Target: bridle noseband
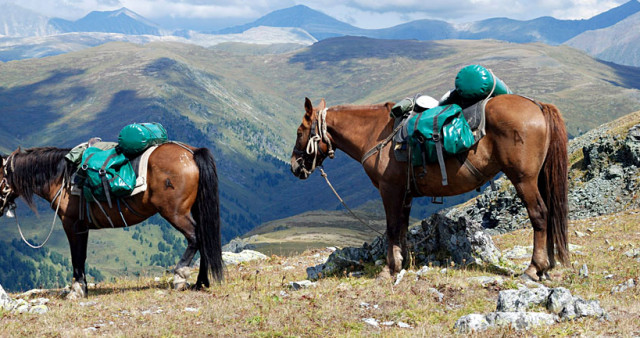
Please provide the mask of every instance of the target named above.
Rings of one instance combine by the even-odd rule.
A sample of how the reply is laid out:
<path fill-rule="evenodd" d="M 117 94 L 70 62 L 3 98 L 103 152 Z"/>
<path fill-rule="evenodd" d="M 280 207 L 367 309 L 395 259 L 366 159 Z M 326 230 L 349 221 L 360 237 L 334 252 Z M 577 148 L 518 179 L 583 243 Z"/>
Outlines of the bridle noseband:
<path fill-rule="evenodd" d="M 296 161 L 300 163 L 301 171 L 308 176 L 314 171 L 317 166 L 321 166 L 322 162 L 327 156 L 332 159 L 335 157 L 335 152 L 333 149 L 331 141 L 327 133 L 327 127 L 326 116 L 328 108 L 325 108 L 318 112 L 317 118 L 313 121 L 310 129 L 309 136 L 305 150 L 300 150 L 294 147 L 293 153 L 299 156 Z M 305 168 L 304 162 L 307 155 L 313 156 L 312 164 L 310 169 Z M 327 152 L 325 155 L 320 146 L 321 141 L 327 144 Z"/>

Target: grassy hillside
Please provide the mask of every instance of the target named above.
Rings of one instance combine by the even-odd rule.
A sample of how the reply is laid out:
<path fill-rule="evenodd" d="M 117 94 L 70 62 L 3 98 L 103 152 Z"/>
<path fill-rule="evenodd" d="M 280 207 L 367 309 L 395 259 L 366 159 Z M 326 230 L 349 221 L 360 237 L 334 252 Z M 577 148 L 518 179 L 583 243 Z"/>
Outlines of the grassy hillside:
<path fill-rule="evenodd" d="M 0 312 L 0 336 L 39 336 L 55 335 L 76 336 L 96 334 L 110 336 L 209 336 L 371 336 L 454 336 L 453 325 L 459 317 L 472 313 L 484 314 L 495 311 L 499 291 L 518 288 L 521 279 L 474 269 L 450 268 L 445 272 L 435 269 L 421 276 L 414 274 L 419 267 L 412 267 L 397 286 L 386 280 L 377 280 L 372 273 L 362 277 L 340 276 L 320 279 L 314 288 L 291 290 L 287 283 L 306 279 L 306 268 L 326 259 L 329 250 L 315 250 L 292 257 L 272 256 L 267 260 L 226 267 L 226 281 L 203 292 L 188 291 L 179 292 L 169 289 L 168 275 L 154 275 L 131 280 L 99 283 L 89 289 L 89 298 L 78 302 L 63 300 L 56 289 L 30 296 L 49 298 L 49 313 L 41 315 Z M 638 327 L 640 286 L 613 294 L 610 289 L 632 278 L 637 279 L 640 274 L 640 265 L 625 253 L 640 241 L 637 225 L 640 221 L 640 210 L 632 210 L 624 213 L 570 222 L 570 243 L 579 245 L 573 254 L 572 266 L 555 268 L 552 272 L 553 280 L 544 282 L 547 287 L 565 287 L 574 295 L 589 300 L 598 300 L 608 315 L 608 320 L 585 318 L 537 327 L 523 333 L 507 328 L 495 328 L 477 335 L 482 336 L 632 336 L 640 334 Z M 493 238 L 501 251 L 531 244 L 532 230 L 521 230 Z M 478 276 L 501 277 L 504 281 L 482 285 L 469 279 Z M 393 325 L 374 327 L 363 322 L 367 318 L 375 318 L 379 323 L 393 321 Z M 579 269 L 584 263 L 589 267 L 589 278 L 579 276 Z M 398 327 L 397 322 L 408 324 L 411 328 Z M 526 265 L 529 258 L 515 260 Z M 441 301 L 432 289 L 444 295 Z M 586 235 L 578 238 L 575 231 Z M 537 307 L 530 311 L 546 311 Z"/>
<path fill-rule="evenodd" d="M 465 65 L 479 63 L 489 67 L 517 93 L 555 104 L 563 111 L 570 132 L 575 135 L 640 107 L 640 69 L 599 62 L 570 47 L 552 47 L 541 44 L 516 44 L 493 41 L 442 41 L 434 42 L 400 41 L 347 37 L 325 40 L 305 49 L 282 54 L 268 54 L 214 50 L 176 43 L 152 43 L 145 45 L 112 43 L 74 53 L 44 58 L 0 63 L 0 151 L 8 152 L 19 147 L 50 145 L 69 147 L 95 136 L 114 141 L 120 129 L 130 122 L 160 121 L 165 126 L 171 139 L 211 148 L 219 168 L 224 241 L 245 233 L 263 223 L 292 216 L 310 210 L 335 210 L 341 206 L 318 174 L 303 183 L 291 175 L 287 164 L 298 125 L 302 117 L 304 97 L 309 96 L 314 102 L 325 97 L 329 105 L 393 101 L 421 92 L 437 97 L 452 88 L 456 72 Z M 379 199 L 379 195 L 357 162 L 339 152 L 336 159 L 325 163 L 332 183 L 352 208 Z M 440 206 L 430 206 L 424 198 L 416 203 L 414 217 L 422 217 Z M 118 237 L 105 231 L 90 235 L 91 239 L 110 241 Z M 35 229 L 47 229 L 50 220 L 27 219 Z M 69 250 L 64 239 L 51 250 L 66 254 Z M 98 250 L 101 262 L 111 260 Z M 47 216 L 52 214 L 45 205 L 41 212 Z M 28 213 L 23 207 L 18 213 Z"/>

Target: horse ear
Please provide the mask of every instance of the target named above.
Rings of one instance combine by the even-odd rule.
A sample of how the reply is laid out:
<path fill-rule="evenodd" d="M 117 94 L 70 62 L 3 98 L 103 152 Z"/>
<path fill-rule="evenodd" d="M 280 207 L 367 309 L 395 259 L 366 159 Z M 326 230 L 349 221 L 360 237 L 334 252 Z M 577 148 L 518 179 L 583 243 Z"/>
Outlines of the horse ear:
<path fill-rule="evenodd" d="M 322 98 L 320 102 L 320 104 L 318 108 L 318 110 L 322 110 L 326 108 L 326 102 L 324 98 Z"/>
<path fill-rule="evenodd" d="M 307 114 L 311 114 L 313 110 L 313 107 L 311 102 L 309 98 L 307 97 L 305 97 L 305 110 Z"/>

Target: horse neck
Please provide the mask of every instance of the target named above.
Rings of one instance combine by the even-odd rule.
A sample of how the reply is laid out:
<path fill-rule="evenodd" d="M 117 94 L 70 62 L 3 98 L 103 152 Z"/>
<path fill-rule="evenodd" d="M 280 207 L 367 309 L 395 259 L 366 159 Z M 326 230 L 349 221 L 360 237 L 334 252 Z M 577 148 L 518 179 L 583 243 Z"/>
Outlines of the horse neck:
<path fill-rule="evenodd" d="M 64 162 L 64 157 L 69 151 L 69 149 L 63 149 L 47 147 L 45 148 L 36 148 L 28 149 L 24 152 L 16 154 L 13 161 L 11 177 L 10 181 L 16 192 L 26 200 L 29 205 L 32 201 L 32 195 L 37 195 L 49 201 L 53 198 L 54 195 L 60 187 L 64 178 L 70 174 L 71 170 L 70 165 Z"/>
<path fill-rule="evenodd" d="M 327 112 L 327 128 L 332 140 L 334 147 L 341 150 L 359 162 L 363 155 L 378 142 L 386 137 L 391 131 L 385 132 L 391 125 L 387 107 L 382 104 L 378 105 L 350 106 L 341 106 L 331 107 Z"/>

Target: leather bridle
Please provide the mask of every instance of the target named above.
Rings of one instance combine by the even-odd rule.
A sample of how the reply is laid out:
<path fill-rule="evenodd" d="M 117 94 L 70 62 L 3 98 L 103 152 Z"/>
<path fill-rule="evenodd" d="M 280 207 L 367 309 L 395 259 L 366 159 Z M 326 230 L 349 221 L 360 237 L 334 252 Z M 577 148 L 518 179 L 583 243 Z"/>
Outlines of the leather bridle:
<path fill-rule="evenodd" d="M 9 168 L 13 166 L 13 154 L 6 158 L 2 158 L 2 166 L 3 176 L 1 181 L 0 179 L 0 216 L 4 215 L 6 210 L 15 210 L 16 205 L 11 197 L 13 193 L 13 189 L 11 187 L 8 180 Z"/>
<path fill-rule="evenodd" d="M 328 107 L 318 112 L 316 119 L 312 122 L 305 150 L 301 150 L 294 146 L 293 153 L 298 157 L 295 161 L 299 163 L 301 172 L 309 176 L 314 171 L 316 167 L 321 166 L 323 161 L 327 156 L 332 159 L 335 157 L 335 152 L 327 132 L 326 114 L 328 109 Z M 313 156 L 311 167 L 309 170 L 305 166 L 305 162 L 309 161 L 309 156 Z M 327 152 L 322 151 L 321 143 L 323 142 L 327 145 Z"/>

